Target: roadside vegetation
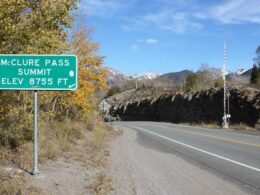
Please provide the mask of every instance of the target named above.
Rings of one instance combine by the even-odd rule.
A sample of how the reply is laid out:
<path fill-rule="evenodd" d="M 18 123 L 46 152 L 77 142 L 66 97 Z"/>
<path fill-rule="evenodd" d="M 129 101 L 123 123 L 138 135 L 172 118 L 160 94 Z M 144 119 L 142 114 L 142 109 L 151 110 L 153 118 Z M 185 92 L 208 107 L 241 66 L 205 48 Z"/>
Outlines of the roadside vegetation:
<path fill-rule="evenodd" d="M 256 51 L 256 57 L 254 59 L 254 64 L 252 69 L 251 78 L 250 80 L 252 85 L 253 85 L 259 88 L 260 90 L 260 47 L 259 45 Z"/>
<path fill-rule="evenodd" d="M 187 75 L 184 79 L 174 84 L 169 78 L 161 76 L 151 80 L 138 80 L 138 79 L 122 81 L 122 82 L 113 84 L 110 89 L 107 93 L 107 97 L 109 97 L 122 92 L 133 89 L 140 90 L 144 89 L 149 89 L 153 91 L 158 94 L 163 93 L 179 93 L 193 91 L 198 91 L 212 88 L 221 87 L 223 86 L 223 81 L 221 73 L 216 73 L 212 72 L 210 67 L 206 64 L 202 64 L 200 69 L 196 72 L 192 72 Z"/>
<path fill-rule="evenodd" d="M 121 90 L 119 86 L 115 85 L 113 85 L 107 92 L 106 96 L 108 97 L 112 96 L 121 92 Z"/>
<path fill-rule="evenodd" d="M 97 100 L 95 96 L 99 91 L 108 89 L 105 77 L 107 73 L 103 66 L 104 57 L 97 54 L 99 47 L 99 43 L 92 40 L 91 33 L 93 31 L 82 24 L 75 26 L 71 25 L 75 19 L 75 15 L 79 0 L 36 1 L 18 0 L 2 0 L 0 3 L 0 54 L 70 54 L 78 55 L 78 62 L 79 82 L 78 89 L 74 92 L 61 92 L 63 91 L 49 92 L 45 91 L 39 93 L 39 160 L 40 166 L 44 165 L 46 161 L 57 159 L 62 153 L 72 151 L 79 139 L 86 139 L 86 135 L 93 134 L 87 144 L 91 147 L 90 153 L 93 157 L 92 164 L 98 163 L 102 164 L 100 157 L 97 157 L 99 152 L 104 150 L 108 127 L 102 123 L 97 110 Z M 0 91 L 0 194 L 21 194 L 26 187 L 28 193 L 37 194 L 39 190 L 25 184 L 22 174 L 4 169 L 5 165 L 14 164 L 19 169 L 27 172 L 31 172 L 33 160 L 33 96 L 32 92 L 26 91 Z"/>

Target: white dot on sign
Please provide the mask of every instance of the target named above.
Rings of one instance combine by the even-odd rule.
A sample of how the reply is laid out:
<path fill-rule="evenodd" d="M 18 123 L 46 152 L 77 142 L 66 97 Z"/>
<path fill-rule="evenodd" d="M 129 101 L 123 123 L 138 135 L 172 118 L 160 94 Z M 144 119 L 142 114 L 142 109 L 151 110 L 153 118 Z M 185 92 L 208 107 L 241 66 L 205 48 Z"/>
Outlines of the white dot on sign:
<path fill-rule="evenodd" d="M 74 77 L 74 71 L 70 71 L 69 73 L 70 77 Z"/>

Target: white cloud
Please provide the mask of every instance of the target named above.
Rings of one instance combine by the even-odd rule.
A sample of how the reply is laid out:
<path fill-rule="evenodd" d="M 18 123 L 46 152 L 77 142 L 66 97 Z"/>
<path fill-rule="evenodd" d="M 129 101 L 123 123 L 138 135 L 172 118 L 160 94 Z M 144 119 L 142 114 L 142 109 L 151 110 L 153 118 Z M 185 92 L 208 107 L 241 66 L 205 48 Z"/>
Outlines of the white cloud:
<path fill-rule="evenodd" d="M 198 17 L 204 19 L 213 19 L 225 24 L 234 24 L 251 23 L 255 23 L 260 24 L 260 1 L 258 0 L 229 0 L 219 5 L 212 6 L 206 13 L 203 13 L 197 14 Z"/>
<path fill-rule="evenodd" d="M 185 13 L 177 13 L 169 16 L 169 20 L 164 22 L 160 24 L 160 27 L 165 30 L 170 30 L 176 33 L 180 34 L 190 32 L 195 32 L 200 31 L 203 27 L 203 25 L 197 22 L 191 21 L 193 20 L 188 18 L 190 17 Z"/>
<path fill-rule="evenodd" d="M 182 33 L 198 31 L 202 29 L 202 25 L 196 22 L 192 21 L 188 14 L 177 12 L 173 9 L 173 5 L 184 5 L 190 4 L 195 0 L 174 0 L 176 1 L 168 0 L 154 0 L 150 3 L 156 2 L 159 3 L 163 10 L 160 10 L 156 12 L 153 9 L 153 13 L 146 14 L 127 18 L 122 26 L 123 29 L 129 31 L 135 30 L 139 31 L 153 28 L 157 28 L 161 30 L 165 30 L 170 31 L 177 33 Z M 142 0 L 128 0 L 127 3 L 122 0 L 82 0 L 80 3 L 80 11 L 85 14 L 92 16 L 107 18 L 113 17 L 117 14 L 124 14 L 124 11 L 130 8 L 134 8 L 134 4 L 135 5 Z M 166 6 L 166 9 L 162 8 Z M 168 7 L 167 5 L 172 5 Z"/>
<path fill-rule="evenodd" d="M 181 34 L 189 32 L 195 32 L 200 31 L 203 27 L 203 25 L 197 22 L 195 22 L 191 20 L 189 15 L 183 12 L 177 12 L 173 10 L 168 10 L 164 11 L 161 11 L 157 13 L 148 14 L 143 16 L 140 16 L 136 18 L 127 19 L 128 25 L 124 25 L 123 29 L 128 30 L 142 30 L 154 28 L 159 28 L 157 29 L 171 31 L 178 34 Z"/>
<path fill-rule="evenodd" d="M 162 30 L 171 31 L 177 34 L 181 34 L 198 32 L 204 29 L 203 20 L 212 20 L 220 22 L 222 24 L 247 24 L 251 23 L 260 24 L 260 0 L 228 0 L 211 3 L 199 3 L 199 1 L 193 0 L 175 0 L 177 1 L 169 0 L 153 0 L 161 4 L 161 10 L 154 11 L 154 10 L 142 15 L 137 16 L 126 19 L 126 23 L 125 23 L 123 28 L 128 31 L 133 30 L 142 30 L 144 31 L 156 28 Z"/>
<path fill-rule="evenodd" d="M 203 3 L 197 0 L 151 0 L 151 8 L 150 10 L 146 9 L 146 12 L 137 12 L 133 15 L 127 15 L 125 11 L 135 11 L 135 8 L 141 0 L 128 0 L 127 2 L 122 0 L 82 0 L 80 4 L 80 10 L 87 15 L 108 18 L 118 16 L 121 21 L 121 27 L 127 31 L 144 31 L 157 29 L 166 31 L 170 31 L 179 34 L 192 33 L 201 31 L 204 27 L 202 23 L 205 20 L 211 20 L 218 21 L 222 24 L 236 24 L 253 23 L 260 24 L 260 0 L 229 0 L 211 2 Z M 158 8 L 155 7 L 158 3 Z"/>
<path fill-rule="evenodd" d="M 156 39 L 154 38 L 149 38 L 147 39 L 138 39 L 136 42 L 139 44 L 143 43 L 150 44 L 156 44 L 160 42 Z"/>
<path fill-rule="evenodd" d="M 150 38 L 145 41 L 147 44 L 156 44 L 160 42 L 158 40 L 153 38 Z"/>
<path fill-rule="evenodd" d="M 80 6 L 80 11 L 85 14 L 92 16 L 105 17 L 111 17 L 115 14 L 120 13 L 118 12 L 122 11 L 135 4 L 136 0 L 128 0 L 130 1 L 126 4 L 124 1 L 118 0 L 82 0 L 80 3 L 79 8 Z"/>
<path fill-rule="evenodd" d="M 173 5 L 177 6 L 177 5 L 181 6 L 186 5 L 191 5 L 191 4 L 193 5 L 196 0 L 154 0 L 154 1 L 164 5 Z"/>
<path fill-rule="evenodd" d="M 160 41 L 154 38 L 149 38 L 147 39 L 139 39 L 131 46 L 132 50 L 136 52 L 137 51 L 138 51 L 140 47 L 144 44 L 148 44 L 150 45 L 154 44 L 158 44 L 159 42 Z"/>

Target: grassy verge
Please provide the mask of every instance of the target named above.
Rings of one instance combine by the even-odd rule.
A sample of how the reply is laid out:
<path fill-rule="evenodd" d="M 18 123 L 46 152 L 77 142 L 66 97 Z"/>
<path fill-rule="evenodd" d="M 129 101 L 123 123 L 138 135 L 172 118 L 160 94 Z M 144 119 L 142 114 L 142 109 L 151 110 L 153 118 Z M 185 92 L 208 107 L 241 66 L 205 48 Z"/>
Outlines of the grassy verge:
<path fill-rule="evenodd" d="M 199 124 L 196 124 L 195 126 L 207 128 L 213 128 L 211 129 L 215 128 L 213 129 L 217 128 L 220 128 L 220 125 L 216 123 L 203 123 Z"/>
<path fill-rule="evenodd" d="M 96 117 L 92 116 L 85 122 L 66 121 L 60 122 L 55 121 L 49 122 L 42 122 L 39 126 L 39 166 L 43 167 L 47 161 L 56 159 L 65 153 L 70 159 L 79 161 L 85 166 L 98 168 L 106 166 L 106 160 L 109 155 L 109 151 L 107 149 L 107 142 L 110 132 L 108 127 Z M 0 147 L 0 194 L 40 194 L 40 189 L 35 188 L 26 183 L 23 177 L 24 173 L 15 172 L 22 169 L 27 172 L 31 172 L 33 165 L 33 142 L 28 142 L 13 150 L 7 147 Z M 14 164 L 18 167 L 17 170 L 5 170 L 5 165 L 10 163 Z M 101 177 L 97 176 L 95 183 L 97 182 L 106 181 L 106 177 L 102 179 Z M 108 189 L 108 182 L 106 182 L 103 189 Z M 99 171 L 98 175 L 102 175 L 103 173 Z M 99 186 L 103 186 L 100 183 Z"/>
<path fill-rule="evenodd" d="M 25 172 L 30 172 L 32 171 L 33 163 L 33 142 L 28 142 L 16 148 L 11 150 L 10 147 L 1 147 L 0 150 L 0 190 L 0 194 L 21 194 L 25 192 L 31 194 L 37 194 L 40 190 L 28 185 L 25 181 L 23 176 Z M 44 122 L 40 123 L 39 128 L 39 166 L 42 167 L 47 160 L 54 160 L 63 152 L 72 150 L 74 141 L 82 137 L 84 130 L 84 126 L 81 122 L 66 121 L 64 122 Z M 6 169 L 6 165 L 11 165 L 16 167 L 11 169 L 7 168 Z M 23 172 L 17 172 L 23 170 Z"/>
<path fill-rule="evenodd" d="M 86 141 L 85 143 L 85 147 L 88 151 L 88 152 L 84 154 L 88 154 L 89 155 L 84 158 L 89 160 L 88 161 L 89 165 L 97 169 L 98 169 L 98 171 L 92 183 L 87 183 L 85 188 L 88 193 L 95 195 L 109 194 L 113 189 L 110 176 L 107 172 L 107 160 L 110 155 L 110 153 L 108 149 L 108 143 L 112 140 L 123 133 L 122 132 L 121 130 L 114 129 L 111 125 L 105 125 L 105 124 L 101 122 L 95 121 L 95 125 L 93 129 L 94 134 L 92 134 L 93 138 L 89 137 Z"/>
<path fill-rule="evenodd" d="M 94 183 L 90 185 L 86 186 L 86 190 L 92 194 L 99 195 L 107 194 L 114 189 L 112 188 L 111 184 L 111 181 L 110 176 L 106 174 L 103 172 L 102 172 L 97 175 L 97 176 Z"/>
<path fill-rule="evenodd" d="M 63 122 L 44 122 L 40 123 L 39 128 L 39 165 L 42 166 L 46 160 L 55 160 L 63 151 L 71 151 L 74 141 L 83 137 L 84 127 L 84 123 L 69 121 Z M 8 148 L 1 148 L 1 156 L 4 161 L 11 161 L 21 168 L 27 171 L 27 172 L 31 172 L 33 165 L 33 142 L 28 142 L 24 144 L 13 150 L 9 150 Z"/>
<path fill-rule="evenodd" d="M 23 180 L 21 175 L 15 174 L 10 174 L 10 172 L 2 169 L 0 169 L 0 194 L 21 194 L 21 186 L 25 185 L 24 184 L 24 180 Z"/>
<path fill-rule="evenodd" d="M 230 127 L 229 128 L 234 130 L 238 130 L 251 131 L 257 131 L 257 129 L 249 126 L 245 124 L 241 123 L 239 124 L 234 124 L 230 125 Z"/>

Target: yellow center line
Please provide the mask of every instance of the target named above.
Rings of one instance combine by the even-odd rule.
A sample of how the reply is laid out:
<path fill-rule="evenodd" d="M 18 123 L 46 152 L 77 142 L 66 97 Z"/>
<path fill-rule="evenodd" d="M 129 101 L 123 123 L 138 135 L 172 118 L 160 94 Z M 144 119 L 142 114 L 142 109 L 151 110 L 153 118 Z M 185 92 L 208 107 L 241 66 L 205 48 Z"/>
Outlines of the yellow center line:
<path fill-rule="evenodd" d="M 260 148 L 260 144 L 256 144 L 250 143 L 240 140 L 231 139 L 227 138 L 219 137 L 206 134 L 193 132 L 186 130 L 180 130 L 167 127 L 165 128 L 176 131 L 188 133 L 189 134 L 198 135 L 210 138 L 219 140 L 226 141 L 239 144 L 246 145 L 248 146 Z"/>

